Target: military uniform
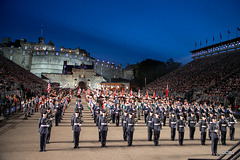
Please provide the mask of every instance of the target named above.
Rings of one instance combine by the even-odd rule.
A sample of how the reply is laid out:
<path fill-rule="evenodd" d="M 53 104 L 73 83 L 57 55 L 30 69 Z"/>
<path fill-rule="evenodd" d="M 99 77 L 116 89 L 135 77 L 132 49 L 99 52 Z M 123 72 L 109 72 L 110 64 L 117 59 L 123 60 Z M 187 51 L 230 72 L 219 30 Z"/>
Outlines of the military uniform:
<path fill-rule="evenodd" d="M 223 119 L 222 117 L 219 121 L 219 129 L 221 132 L 221 141 L 222 145 L 226 145 L 226 139 L 227 129 L 228 123 L 225 117 L 225 114 Z"/>
<path fill-rule="evenodd" d="M 185 120 L 181 119 L 180 118 L 177 122 L 177 128 L 179 135 L 179 145 L 183 145 L 184 134 Z"/>
<path fill-rule="evenodd" d="M 173 115 L 170 119 L 169 117 L 169 126 L 171 129 L 171 140 L 174 141 L 175 139 L 176 129 L 177 121 L 175 117 L 175 115 L 173 118 Z"/>
<path fill-rule="evenodd" d="M 127 130 L 128 142 L 128 146 L 132 146 L 133 134 L 135 130 L 134 125 L 135 127 L 135 121 L 133 117 L 131 118 L 129 117 L 126 122 L 127 124 Z"/>
<path fill-rule="evenodd" d="M 96 125 L 98 126 L 99 140 L 100 141 L 101 141 L 101 137 L 100 124 L 99 123 L 102 116 L 102 115 L 99 111 L 99 114 L 97 116 Z"/>
<path fill-rule="evenodd" d="M 122 122 L 123 134 L 123 138 L 125 142 L 127 139 L 127 119 L 128 119 L 127 115 L 123 115 L 122 118 Z"/>
<path fill-rule="evenodd" d="M 219 126 L 216 122 L 212 122 L 210 126 L 211 137 L 212 143 L 211 145 L 212 155 L 216 156 L 218 155 L 217 152 L 217 147 L 219 136 L 219 132 L 218 134 L 219 130 Z"/>
<path fill-rule="evenodd" d="M 106 147 L 106 140 L 108 128 L 109 122 L 107 118 L 107 117 L 102 116 L 100 119 L 99 123 L 101 135 L 101 147 Z"/>
<path fill-rule="evenodd" d="M 234 140 L 235 128 L 235 123 L 237 123 L 237 122 L 236 118 L 232 115 L 232 113 L 229 114 L 233 116 L 229 116 L 228 120 L 229 122 L 230 136 L 230 140 L 234 141 L 235 139 Z"/>
<path fill-rule="evenodd" d="M 188 118 L 188 124 L 189 130 L 190 140 L 193 140 L 194 138 L 195 129 L 196 121 L 194 116 L 192 116 Z"/>
<path fill-rule="evenodd" d="M 151 124 L 153 124 L 154 138 L 154 144 L 156 147 L 159 143 L 160 132 L 162 128 L 162 122 L 161 122 L 159 117 L 155 117 L 154 119 L 153 117 L 153 123 Z"/>
<path fill-rule="evenodd" d="M 39 127 L 38 132 L 40 135 L 40 152 L 45 151 L 46 151 L 46 145 L 48 130 L 49 124 L 47 122 L 47 118 L 43 118 L 43 117 L 39 119 Z"/>
<path fill-rule="evenodd" d="M 74 148 L 79 148 L 79 139 L 81 128 L 81 124 L 82 122 L 80 117 L 78 116 L 73 116 L 71 122 L 72 129 L 74 138 Z M 76 113 L 78 113 L 77 111 Z"/>
<path fill-rule="evenodd" d="M 208 127 L 206 119 L 204 121 L 203 118 L 200 122 L 199 127 L 199 129 L 201 133 L 201 144 L 204 145 L 205 145 L 206 137 L 207 129 Z"/>
<path fill-rule="evenodd" d="M 148 141 L 152 141 L 152 135 L 153 125 L 152 124 L 153 116 L 152 116 L 149 114 L 147 118 L 147 123 L 146 123 L 148 130 Z"/>
<path fill-rule="evenodd" d="M 48 132 L 47 137 L 47 143 L 49 143 L 51 134 L 52 122 L 53 118 L 52 111 L 51 111 L 47 113 L 47 118 L 49 122 Z M 49 108 L 49 110 L 50 110 L 50 109 Z"/>
<path fill-rule="evenodd" d="M 213 117 L 214 116 L 210 115 L 207 120 L 208 122 L 209 127 L 212 123 L 212 119 Z M 209 128 L 209 133 L 208 131 L 209 135 L 209 139 L 211 140 L 211 135 L 210 126 Z M 212 114 L 211 112 L 210 114 Z"/>

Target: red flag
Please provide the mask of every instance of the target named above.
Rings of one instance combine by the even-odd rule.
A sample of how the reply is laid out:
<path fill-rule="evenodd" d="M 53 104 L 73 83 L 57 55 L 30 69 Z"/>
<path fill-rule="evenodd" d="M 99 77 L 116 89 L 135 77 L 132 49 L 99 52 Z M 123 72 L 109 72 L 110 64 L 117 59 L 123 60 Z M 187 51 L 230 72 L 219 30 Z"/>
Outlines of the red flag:
<path fill-rule="evenodd" d="M 51 89 L 51 85 L 49 80 L 47 90 L 48 94 L 49 93 Z"/>
<path fill-rule="evenodd" d="M 123 88 L 121 92 L 122 98 L 123 96 Z"/>
<path fill-rule="evenodd" d="M 106 88 L 106 97 L 108 94 L 108 88 Z"/>
<path fill-rule="evenodd" d="M 132 90 L 131 88 L 130 96 L 132 96 Z"/>
<path fill-rule="evenodd" d="M 79 96 L 81 92 L 81 89 L 80 86 L 77 94 Z"/>
<path fill-rule="evenodd" d="M 90 86 L 89 89 L 88 95 L 90 95 Z"/>
<path fill-rule="evenodd" d="M 154 89 L 153 98 L 155 98 L 155 91 Z"/>
<path fill-rule="evenodd" d="M 146 98 L 148 98 L 148 89 L 146 92 Z"/>
<path fill-rule="evenodd" d="M 166 94 L 165 99 L 168 95 L 168 84 L 166 90 Z"/>
<path fill-rule="evenodd" d="M 115 87 L 114 98 L 116 95 L 116 89 Z"/>

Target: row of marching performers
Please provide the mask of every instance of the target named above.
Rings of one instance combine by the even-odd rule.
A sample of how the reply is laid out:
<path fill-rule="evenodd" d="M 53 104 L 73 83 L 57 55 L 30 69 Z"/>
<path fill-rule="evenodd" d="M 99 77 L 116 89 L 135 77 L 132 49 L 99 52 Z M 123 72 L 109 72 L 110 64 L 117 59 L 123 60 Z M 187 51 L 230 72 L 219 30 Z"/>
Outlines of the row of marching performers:
<path fill-rule="evenodd" d="M 38 128 L 38 134 L 40 134 L 40 148 L 39 152 L 46 151 L 46 144 L 50 143 L 51 129 L 53 125 L 53 117 L 55 120 L 55 126 L 58 126 L 61 121 L 63 118 L 64 114 L 67 109 L 69 104 L 71 101 L 71 95 L 69 94 L 65 95 L 59 94 L 58 96 L 54 97 L 47 98 L 41 97 L 39 100 L 39 106 L 41 113 L 41 118 L 39 119 Z"/>
<path fill-rule="evenodd" d="M 166 118 L 169 117 L 170 113 L 175 113 L 178 119 L 180 118 L 179 114 L 183 114 L 184 118 L 184 119 L 188 119 L 192 113 L 195 115 L 197 123 L 199 122 L 199 119 L 201 119 L 202 115 L 209 117 L 211 112 L 217 116 L 217 120 L 218 120 L 222 117 L 219 115 L 224 114 L 227 118 L 229 117 L 229 113 L 232 112 L 231 107 L 225 107 L 220 105 L 222 104 L 216 105 L 214 104 L 216 103 L 210 104 L 212 105 L 193 103 L 195 104 L 188 104 L 187 102 L 181 103 L 180 101 L 160 100 L 162 99 L 155 100 L 149 99 L 151 100 L 144 100 L 134 99 L 126 98 L 128 99 L 118 98 L 111 99 L 101 98 L 97 98 L 90 96 L 88 97 L 87 98 L 89 108 L 93 111 L 91 112 L 93 112 L 95 108 L 98 108 L 110 110 L 110 115 L 111 113 L 113 123 L 114 123 L 116 118 L 115 115 L 118 111 L 119 110 L 126 110 L 133 113 L 135 117 L 136 117 L 140 120 L 142 115 L 143 116 L 144 116 L 145 123 L 147 117 L 152 110 L 155 114 L 155 112 L 159 112 L 161 118 L 163 118 L 164 126 L 166 125 Z"/>

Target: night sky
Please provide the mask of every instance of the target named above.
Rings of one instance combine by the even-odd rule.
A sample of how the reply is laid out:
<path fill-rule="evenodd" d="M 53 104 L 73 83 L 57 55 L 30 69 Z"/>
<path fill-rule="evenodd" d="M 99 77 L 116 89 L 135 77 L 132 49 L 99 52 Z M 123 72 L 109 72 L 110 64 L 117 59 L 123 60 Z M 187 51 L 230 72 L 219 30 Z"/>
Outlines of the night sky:
<path fill-rule="evenodd" d="M 230 32 L 229 39 L 236 37 L 237 27 L 240 27 L 240 0 L 169 0 L 171 1 L 163 0 L 111 0 L 107 1 L 103 0 L 77 0 L 73 1 L 49 0 L 0 0 L 0 33 L 1 43 L 3 37 L 11 37 L 12 41 L 16 39 L 25 38 L 29 42 L 37 42 L 41 32 L 41 25 L 43 25 L 43 37 L 45 37 L 47 44 L 51 39 L 59 51 L 61 46 L 68 48 L 75 48 L 79 47 L 90 52 L 91 56 L 97 59 L 113 62 L 124 66 L 128 63 L 132 64 L 143 61 L 148 58 L 164 61 L 171 58 L 184 64 L 191 61 L 191 56 L 189 51 L 195 49 L 195 43 L 199 49 L 201 40 L 202 46 L 206 46 L 206 37 L 209 45 L 212 44 L 213 35 L 216 43 L 220 41 L 220 32 L 222 35 L 222 41 L 227 40 L 228 29 Z"/>

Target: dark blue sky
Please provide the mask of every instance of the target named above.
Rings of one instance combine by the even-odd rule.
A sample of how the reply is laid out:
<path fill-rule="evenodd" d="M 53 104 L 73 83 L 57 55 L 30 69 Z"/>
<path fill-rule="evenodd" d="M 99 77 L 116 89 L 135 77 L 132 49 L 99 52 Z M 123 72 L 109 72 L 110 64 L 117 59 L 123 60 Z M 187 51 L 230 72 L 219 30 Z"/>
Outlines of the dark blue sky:
<path fill-rule="evenodd" d="M 201 41 L 204 47 L 208 38 L 208 44 L 212 44 L 213 35 L 215 38 L 215 43 L 219 41 L 219 34 L 222 34 L 223 40 L 227 40 L 227 31 L 231 31 L 229 38 L 236 38 L 236 27 L 240 27 L 240 0 L 169 0 L 107 0 L 77 0 L 73 1 L 49 0 L 0 0 L 0 17 L 1 21 L 0 30 L 0 38 L 9 37 L 13 40 L 22 38 L 26 38 L 28 42 L 37 42 L 40 35 L 41 25 L 44 27 L 43 35 L 48 43 L 51 39 L 58 49 L 62 46 L 69 48 L 75 48 L 79 47 L 88 50 L 93 58 L 113 62 L 125 66 L 128 62 L 132 64 L 148 58 L 164 61 L 171 58 L 184 64 L 192 59 L 189 51 L 195 49 L 195 41 L 199 47 Z"/>

